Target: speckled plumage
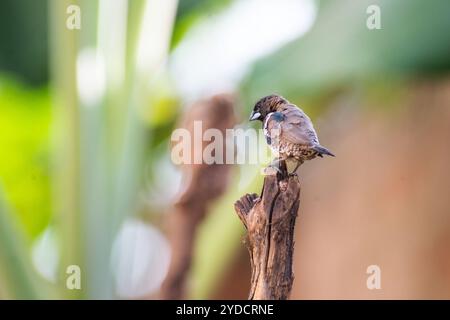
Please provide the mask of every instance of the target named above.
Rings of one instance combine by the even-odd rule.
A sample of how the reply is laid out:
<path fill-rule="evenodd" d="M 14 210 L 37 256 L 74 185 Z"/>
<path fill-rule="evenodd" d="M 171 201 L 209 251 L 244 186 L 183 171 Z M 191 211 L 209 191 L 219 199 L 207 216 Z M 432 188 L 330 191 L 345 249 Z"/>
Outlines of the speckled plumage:
<path fill-rule="evenodd" d="M 313 159 L 318 156 L 321 157 L 325 154 L 326 155 L 334 156 L 331 152 L 324 147 L 320 145 L 319 141 L 311 120 L 303 111 L 282 97 L 277 95 L 270 95 L 259 100 L 255 105 L 250 120 L 259 120 L 263 122 L 263 127 L 267 142 L 276 156 L 280 159 L 285 160 L 294 160 L 298 163 L 297 166 L 303 163 L 304 161 Z"/>

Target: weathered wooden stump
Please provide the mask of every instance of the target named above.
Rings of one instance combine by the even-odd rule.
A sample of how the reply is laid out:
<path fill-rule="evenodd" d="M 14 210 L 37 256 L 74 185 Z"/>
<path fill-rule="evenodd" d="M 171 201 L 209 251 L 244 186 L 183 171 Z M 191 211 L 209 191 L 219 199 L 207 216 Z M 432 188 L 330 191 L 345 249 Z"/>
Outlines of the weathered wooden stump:
<path fill-rule="evenodd" d="M 294 228 L 300 201 L 300 183 L 297 175 L 287 175 L 286 164 L 281 163 L 282 174 L 273 175 L 265 177 L 261 196 L 254 194 L 246 194 L 235 203 L 235 210 L 247 230 L 246 242 L 249 253 L 252 272 L 251 285 L 249 300 L 287 300 L 290 294 L 294 277 L 292 269 L 294 246 Z"/>

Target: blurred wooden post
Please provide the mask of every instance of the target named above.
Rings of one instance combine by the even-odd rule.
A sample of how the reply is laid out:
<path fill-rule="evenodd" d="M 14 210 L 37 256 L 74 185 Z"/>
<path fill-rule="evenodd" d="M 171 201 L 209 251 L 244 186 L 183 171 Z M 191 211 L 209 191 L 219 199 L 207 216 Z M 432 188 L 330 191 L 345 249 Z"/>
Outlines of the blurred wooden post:
<path fill-rule="evenodd" d="M 235 203 L 235 210 L 247 230 L 246 243 L 249 251 L 252 273 L 249 300 L 284 300 L 289 298 L 294 278 L 292 269 L 294 246 L 294 227 L 299 207 L 300 187 L 299 179 L 296 175 L 292 176 L 287 175 L 286 164 L 282 163 L 282 174 L 273 175 L 265 177 L 261 196 L 246 194 Z"/>
<path fill-rule="evenodd" d="M 168 234 L 172 249 L 172 258 L 167 277 L 162 286 L 160 294 L 160 299 L 179 299 L 186 298 L 186 285 L 192 259 L 194 244 L 198 227 L 207 214 L 210 204 L 226 191 L 229 180 L 231 166 L 224 164 L 207 164 L 203 162 L 198 164 L 191 163 L 181 165 L 182 175 L 183 173 L 182 191 L 168 217 Z M 199 101 L 193 104 L 180 123 L 180 127 L 187 129 L 194 138 L 195 122 L 201 122 L 203 133 L 208 129 L 218 129 L 225 138 L 227 129 L 232 129 L 236 123 L 236 119 L 234 115 L 234 104 L 232 95 L 222 94 L 206 100 Z M 196 143 L 192 143 L 191 155 L 193 160 L 196 156 L 202 159 L 205 148 L 211 141 L 203 141 L 200 149 L 194 147 Z M 224 143 L 222 152 L 223 156 L 230 146 Z"/>

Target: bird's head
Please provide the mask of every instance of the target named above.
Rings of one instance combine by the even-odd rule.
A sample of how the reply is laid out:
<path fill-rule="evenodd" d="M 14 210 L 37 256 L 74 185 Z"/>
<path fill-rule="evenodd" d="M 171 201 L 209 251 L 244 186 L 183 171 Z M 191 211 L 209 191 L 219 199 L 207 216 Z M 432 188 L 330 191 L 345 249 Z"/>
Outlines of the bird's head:
<path fill-rule="evenodd" d="M 269 113 L 278 111 L 278 108 L 283 105 L 288 103 L 288 101 L 282 97 L 278 95 L 273 94 L 273 95 L 266 96 L 260 99 L 255 105 L 249 120 L 250 121 L 258 120 L 263 121 Z"/>

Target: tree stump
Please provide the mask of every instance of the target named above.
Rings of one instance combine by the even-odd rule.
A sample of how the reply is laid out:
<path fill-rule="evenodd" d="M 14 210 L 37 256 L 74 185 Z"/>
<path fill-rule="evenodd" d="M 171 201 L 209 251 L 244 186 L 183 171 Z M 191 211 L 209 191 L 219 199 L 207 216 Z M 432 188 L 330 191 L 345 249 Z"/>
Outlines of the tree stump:
<path fill-rule="evenodd" d="M 300 183 L 297 175 L 287 175 L 286 163 L 282 162 L 281 167 L 282 173 L 265 177 L 261 196 L 254 194 L 246 194 L 235 203 L 235 209 L 247 231 L 245 242 L 249 251 L 252 274 L 251 279 L 251 287 L 249 295 L 249 300 L 287 300 L 291 291 L 294 277 L 292 269 L 294 246 L 294 228 L 300 201 Z"/>

